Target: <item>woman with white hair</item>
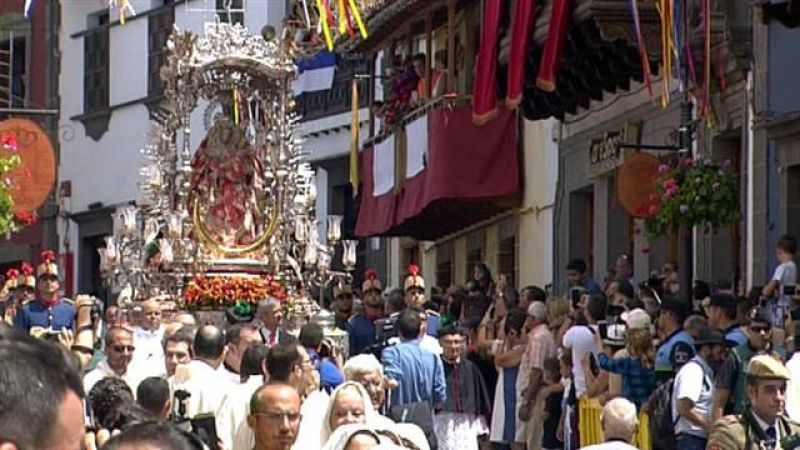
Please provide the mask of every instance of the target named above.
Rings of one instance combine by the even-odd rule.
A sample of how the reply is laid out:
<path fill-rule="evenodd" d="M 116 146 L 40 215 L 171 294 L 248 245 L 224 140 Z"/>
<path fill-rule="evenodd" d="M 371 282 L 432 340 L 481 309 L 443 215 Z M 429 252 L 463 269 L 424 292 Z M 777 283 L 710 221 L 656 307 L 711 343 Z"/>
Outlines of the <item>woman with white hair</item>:
<path fill-rule="evenodd" d="M 396 424 L 390 419 L 379 414 L 374 408 L 368 393 L 360 383 L 353 381 L 347 381 L 335 389 L 331 395 L 328 408 L 321 425 L 320 440 L 321 447 L 336 444 L 330 439 L 338 428 L 348 425 L 359 425 L 371 427 L 378 429 L 390 430 L 410 441 L 415 443 L 415 448 L 422 450 L 430 450 L 424 432 L 418 426 L 411 424 Z"/>
<path fill-rule="evenodd" d="M 418 435 L 409 428 L 414 425 L 404 424 L 396 424 L 390 427 L 351 424 L 338 427 L 321 450 L 421 450 L 429 448 L 424 435 Z"/>
<path fill-rule="evenodd" d="M 621 397 L 617 397 L 606 403 L 601 414 L 601 425 L 604 436 L 604 443 L 588 446 L 584 450 L 637 450 L 630 442 L 637 430 L 638 424 L 638 416 L 636 407 L 632 402 L 625 398 Z"/>
<path fill-rule="evenodd" d="M 378 411 L 382 408 L 385 398 L 385 392 L 386 386 L 383 371 L 383 367 L 376 357 L 371 354 L 361 354 L 353 357 L 346 361 L 343 368 L 346 380 L 359 383 L 368 393 L 372 402 L 373 407 Z"/>

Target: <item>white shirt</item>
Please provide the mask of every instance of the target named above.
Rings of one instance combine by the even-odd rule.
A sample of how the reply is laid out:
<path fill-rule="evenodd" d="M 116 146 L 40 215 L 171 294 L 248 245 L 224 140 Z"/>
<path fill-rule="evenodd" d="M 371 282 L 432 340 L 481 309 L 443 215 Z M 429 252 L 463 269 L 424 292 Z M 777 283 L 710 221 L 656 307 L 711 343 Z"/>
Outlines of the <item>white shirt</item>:
<path fill-rule="evenodd" d="M 217 370 L 205 362 L 197 360 L 193 360 L 184 366 L 180 366 L 176 371 L 174 383 L 174 390 L 185 390 L 191 395 L 187 401 L 187 417 L 191 418 L 200 414 L 209 413 L 216 415 L 219 411 L 225 397 L 232 388 L 232 384 L 226 379 L 222 378 Z"/>
<path fill-rule="evenodd" d="M 108 377 L 113 377 L 120 378 L 127 383 L 135 397 L 139 382 L 146 377 L 143 377 L 139 374 L 131 370 L 130 365 L 123 376 L 119 377 L 108 364 L 107 359 L 102 359 L 94 369 L 84 375 L 83 380 L 84 392 L 88 395 L 94 385 L 101 380 Z"/>
<path fill-rule="evenodd" d="M 166 375 L 163 345 L 164 327 L 160 326 L 157 330 L 149 330 L 139 327 L 135 328 L 133 336 L 133 342 L 135 349 L 132 357 L 131 364 L 137 372 L 141 373 L 145 378 L 151 376 L 160 377 Z"/>
<path fill-rule="evenodd" d="M 241 384 L 241 378 L 240 374 L 235 373 L 227 369 L 223 363 L 217 370 L 220 375 L 222 376 L 232 384 L 235 385 Z"/>
<path fill-rule="evenodd" d="M 597 333 L 597 327 L 593 325 L 573 325 L 568 329 L 563 338 L 563 347 L 571 350 L 573 364 L 572 373 L 577 397 L 579 398 L 585 394 L 587 390 L 585 376 L 581 362 L 586 352 L 595 353 L 600 350 L 596 348 L 594 333 Z"/>
<path fill-rule="evenodd" d="M 420 341 L 420 347 L 431 352 L 438 356 L 442 356 L 443 350 L 437 339 L 429 335 L 425 334 Z"/>
<path fill-rule="evenodd" d="M 438 356 L 442 356 L 443 350 L 437 339 L 429 335 L 425 334 L 422 338 L 419 339 L 419 346 L 424 349 Z M 398 337 L 392 337 L 387 341 L 390 346 L 398 344 L 402 342 Z"/>
<path fill-rule="evenodd" d="M 788 286 L 796 286 L 796 266 L 794 261 L 788 261 L 780 264 L 775 270 L 772 280 L 779 282 L 779 289 L 775 296 L 783 300 L 784 298 L 784 288 Z M 786 302 L 788 303 L 788 298 L 786 298 Z"/>
<path fill-rule="evenodd" d="M 795 352 L 786 364 L 786 367 L 791 375 L 787 385 L 785 408 L 787 414 L 792 421 L 800 421 L 800 352 Z"/>
<path fill-rule="evenodd" d="M 252 395 L 263 383 L 263 376 L 251 376 L 247 382 L 232 387 L 224 398 L 216 418 L 217 434 L 225 450 L 252 450 L 254 443 L 253 434 L 247 423 L 247 417 L 249 413 L 249 405 Z"/>
<path fill-rule="evenodd" d="M 714 393 L 713 372 L 704 360 L 697 355 L 678 371 L 674 383 L 672 401 L 672 415 L 673 421 L 678 418 L 677 403 L 679 399 L 688 399 L 694 403 L 693 410 L 703 416 L 708 422 L 711 418 L 712 402 Z M 686 433 L 705 438 L 708 434 L 704 429 L 690 422 L 681 416 L 675 426 L 675 434 Z"/>
<path fill-rule="evenodd" d="M 777 420 L 773 424 L 769 424 L 759 417 L 755 412 L 751 410 L 752 416 L 755 420 L 762 431 L 766 433 L 766 431 L 769 427 L 773 427 L 775 431 L 776 437 L 776 442 L 780 443 L 781 437 L 780 428 L 779 424 Z"/>
<path fill-rule="evenodd" d="M 598 444 L 592 445 L 582 448 L 585 450 L 639 450 L 634 446 L 622 441 L 611 441 Z"/>

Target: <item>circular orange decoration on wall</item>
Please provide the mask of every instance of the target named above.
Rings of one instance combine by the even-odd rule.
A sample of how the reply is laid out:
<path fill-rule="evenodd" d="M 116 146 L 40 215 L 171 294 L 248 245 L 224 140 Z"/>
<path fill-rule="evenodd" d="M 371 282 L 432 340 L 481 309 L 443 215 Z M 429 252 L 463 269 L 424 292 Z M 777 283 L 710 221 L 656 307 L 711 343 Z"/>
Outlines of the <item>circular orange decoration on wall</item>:
<path fill-rule="evenodd" d="M 620 203 L 630 215 L 636 218 L 646 218 L 644 213 L 651 203 L 650 196 L 657 193 L 654 182 L 658 174 L 659 160 L 654 154 L 639 152 L 628 157 L 622 166 L 618 169 L 616 182 L 617 190 L 617 197 Z"/>
<path fill-rule="evenodd" d="M 17 141 L 17 153 L 20 157 L 21 163 L 16 169 L 8 173 L 12 186 L 12 194 L 15 204 L 15 210 L 33 212 L 39 209 L 48 197 L 55 183 L 56 177 L 56 162 L 53 147 L 49 138 L 39 125 L 29 120 L 13 118 L 0 122 L 0 136 L 12 135 Z M 0 146 L 0 154 L 7 156 L 11 153 Z"/>

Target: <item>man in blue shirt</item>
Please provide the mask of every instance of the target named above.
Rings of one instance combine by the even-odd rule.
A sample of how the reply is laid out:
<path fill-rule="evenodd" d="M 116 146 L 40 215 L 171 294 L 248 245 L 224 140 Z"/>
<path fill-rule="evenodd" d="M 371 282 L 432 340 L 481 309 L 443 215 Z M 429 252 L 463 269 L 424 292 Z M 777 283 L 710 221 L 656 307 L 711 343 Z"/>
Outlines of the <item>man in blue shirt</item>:
<path fill-rule="evenodd" d="M 60 297 L 60 284 L 58 274 L 58 267 L 55 263 L 55 254 L 51 251 L 44 251 L 42 255 L 42 262 L 37 268 L 37 297 L 25 305 L 15 319 L 15 327 L 35 335 L 55 334 L 66 329 L 72 330 L 74 326 L 75 310 L 74 304 L 71 300 Z"/>
<path fill-rule="evenodd" d="M 603 290 L 592 278 L 588 273 L 588 268 L 586 263 L 583 259 L 577 258 L 569 262 L 566 267 L 568 283 L 570 287 L 583 287 L 589 295 L 598 295 L 603 294 Z"/>
<path fill-rule="evenodd" d="M 384 301 L 382 297 L 382 287 L 376 271 L 372 270 L 368 270 L 365 275 L 365 280 L 362 285 L 362 303 L 364 307 L 363 311 L 357 314 L 350 319 L 347 325 L 347 330 L 349 337 L 349 353 L 351 357 L 360 354 L 370 352 L 376 342 L 376 330 L 375 321 L 383 317 L 384 313 Z"/>
<path fill-rule="evenodd" d="M 396 326 L 401 343 L 382 350 L 382 361 L 389 384 L 395 386 L 390 395 L 392 407 L 415 402 L 428 402 L 434 407 L 443 403 L 446 399 L 446 385 L 442 360 L 434 354 L 420 347 L 421 318 L 419 313 L 411 309 L 406 309 L 399 314 Z"/>

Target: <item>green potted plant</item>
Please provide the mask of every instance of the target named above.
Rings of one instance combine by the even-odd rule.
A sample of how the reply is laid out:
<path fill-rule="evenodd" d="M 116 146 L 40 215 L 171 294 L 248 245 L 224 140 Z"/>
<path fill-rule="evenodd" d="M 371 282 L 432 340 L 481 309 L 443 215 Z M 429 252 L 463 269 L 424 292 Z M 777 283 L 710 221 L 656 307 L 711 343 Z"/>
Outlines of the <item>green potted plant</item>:
<path fill-rule="evenodd" d="M 654 239 L 681 228 L 688 229 L 697 226 L 707 232 L 715 231 L 721 227 L 730 225 L 740 220 L 739 197 L 736 176 L 732 171 L 730 161 L 727 160 L 720 165 L 707 159 L 701 160 L 687 158 L 668 164 L 661 164 L 658 169 L 658 174 L 654 181 L 657 193 L 650 196 L 648 205 L 642 206 L 642 214 L 645 218 L 645 229 L 649 238 Z"/>

